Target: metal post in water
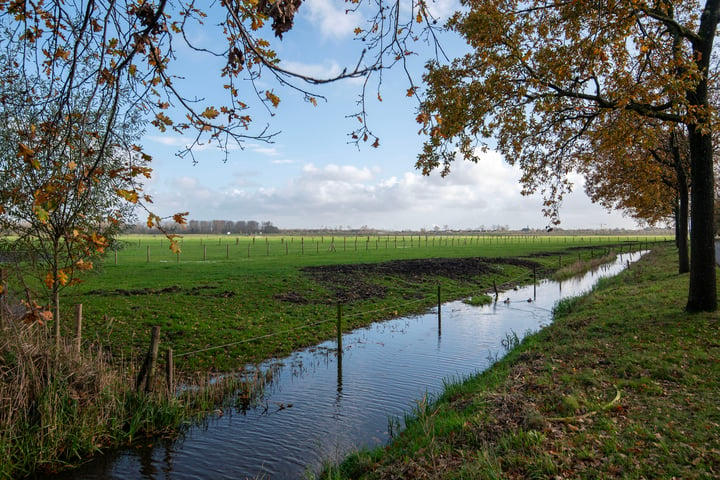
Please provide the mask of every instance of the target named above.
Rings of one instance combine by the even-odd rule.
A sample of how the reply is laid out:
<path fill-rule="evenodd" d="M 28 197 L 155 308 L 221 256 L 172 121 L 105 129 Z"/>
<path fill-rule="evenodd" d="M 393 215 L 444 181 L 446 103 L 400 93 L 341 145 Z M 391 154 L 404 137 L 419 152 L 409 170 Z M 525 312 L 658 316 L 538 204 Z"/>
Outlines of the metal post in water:
<path fill-rule="evenodd" d="M 337 308 L 337 340 L 338 358 L 341 359 L 342 355 L 342 304 L 338 303 Z"/>
<path fill-rule="evenodd" d="M 442 284 L 438 283 L 437 294 L 438 314 L 438 323 L 439 329 L 441 326 L 441 285 Z"/>

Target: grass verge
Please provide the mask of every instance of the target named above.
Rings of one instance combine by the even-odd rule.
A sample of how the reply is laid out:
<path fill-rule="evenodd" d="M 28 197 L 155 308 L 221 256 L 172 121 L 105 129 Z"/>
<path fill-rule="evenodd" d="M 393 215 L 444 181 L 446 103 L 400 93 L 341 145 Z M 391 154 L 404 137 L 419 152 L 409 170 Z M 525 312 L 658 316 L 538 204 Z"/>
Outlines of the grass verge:
<path fill-rule="evenodd" d="M 616 278 L 605 280 L 588 296 L 564 302 L 557 309 L 554 324 L 529 337 L 486 372 L 448 387 L 441 397 L 420 403 L 406 429 L 385 448 L 351 455 L 342 465 L 326 469 L 321 478 L 346 479 L 429 478 L 433 479 L 524 478 L 717 478 L 720 473 L 720 403 L 717 384 L 720 379 L 720 313 L 683 314 L 687 291 L 687 275 L 677 275 L 676 252 L 663 246 Z"/>

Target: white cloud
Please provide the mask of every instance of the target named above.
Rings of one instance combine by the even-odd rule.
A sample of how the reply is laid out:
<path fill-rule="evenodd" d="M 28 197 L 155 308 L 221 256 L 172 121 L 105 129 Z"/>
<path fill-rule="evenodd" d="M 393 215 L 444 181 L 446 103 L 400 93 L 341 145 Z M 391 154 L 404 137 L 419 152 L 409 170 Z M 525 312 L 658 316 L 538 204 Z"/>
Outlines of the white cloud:
<path fill-rule="evenodd" d="M 338 165 L 317 166 L 307 163 L 295 177 L 280 186 L 264 187 L 246 182 L 237 182 L 222 188 L 211 189 L 190 177 L 174 179 L 170 192 L 153 192 L 156 205 L 175 211 L 190 210 L 190 217 L 195 219 L 268 220 L 282 228 L 317 228 L 323 226 L 367 225 L 378 228 L 403 229 L 431 229 L 433 225 L 448 225 L 454 228 L 474 228 L 479 226 L 506 225 L 513 229 L 526 227 L 541 228 L 549 223 L 542 213 L 542 201 L 538 196 L 521 197 L 518 168 L 506 165 L 497 153 L 488 152 L 477 164 L 458 162 L 450 175 L 444 178 L 436 174 L 426 177 L 415 171 L 383 178 L 379 168 Z M 634 222 L 617 214 L 609 215 L 579 192 L 567 197 L 561 213 L 564 228 L 635 227 Z"/>
<path fill-rule="evenodd" d="M 352 12 L 346 13 L 346 8 L 349 4 L 342 2 L 333 2 L 333 0 L 307 0 L 304 5 L 305 9 L 305 15 L 312 24 L 319 28 L 323 36 L 328 37 L 340 38 L 352 35 L 355 28 L 359 26 L 361 19 L 359 15 Z"/>

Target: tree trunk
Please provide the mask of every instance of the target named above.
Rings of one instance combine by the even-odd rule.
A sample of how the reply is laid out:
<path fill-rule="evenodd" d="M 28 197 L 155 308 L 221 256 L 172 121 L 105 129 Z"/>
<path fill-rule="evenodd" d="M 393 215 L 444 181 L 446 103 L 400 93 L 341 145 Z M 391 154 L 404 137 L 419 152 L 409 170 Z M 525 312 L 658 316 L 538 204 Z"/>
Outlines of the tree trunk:
<path fill-rule="evenodd" d="M 53 281 L 51 293 L 52 294 L 53 310 L 54 330 L 55 344 L 59 349 L 61 336 L 60 315 L 60 297 L 59 286 L 57 281 L 58 277 L 59 253 L 59 242 L 56 238 L 53 245 L 53 262 L 52 269 Z"/>
<path fill-rule="evenodd" d="M 690 245 L 691 249 L 690 278 L 688 300 L 686 308 L 687 312 L 712 311 L 717 310 L 716 270 L 713 220 L 714 216 L 714 180 L 712 142 L 710 134 L 704 134 L 700 131 L 701 125 L 689 125 L 689 132 L 691 167 L 691 183 L 692 187 L 691 196 L 691 226 Z"/>
<path fill-rule="evenodd" d="M 676 192 L 678 197 L 676 207 L 676 245 L 678 249 L 678 255 L 679 273 L 682 274 L 690 271 L 688 244 L 688 226 L 689 204 L 689 196 L 688 181 L 683 160 L 683 156 L 680 151 L 675 130 L 673 130 L 671 140 L 674 165 L 677 183 Z"/>
<path fill-rule="evenodd" d="M 682 274 L 690 271 L 690 266 L 688 246 L 688 235 L 689 195 L 687 185 L 685 185 L 684 191 L 679 192 L 679 201 L 677 223 L 677 245 L 678 251 L 679 273 Z"/>
<path fill-rule="evenodd" d="M 698 112 L 692 122 L 687 125 L 689 135 L 691 182 L 691 247 L 690 281 L 688 299 L 686 308 L 687 312 L 708 311 L 715 311 L 717 307 L 716 274 L 714 234 L 714 184 L 713 155 L 708 88 L 709 69 L 715 35 L 720 18 L 720 0 L 707 0 L 701 16 L 697 38 L 693 43 L 693 54 L 698 70 L 703 74 L 694 89 L 688 92 L 687 99 L 692 111 Z"/>

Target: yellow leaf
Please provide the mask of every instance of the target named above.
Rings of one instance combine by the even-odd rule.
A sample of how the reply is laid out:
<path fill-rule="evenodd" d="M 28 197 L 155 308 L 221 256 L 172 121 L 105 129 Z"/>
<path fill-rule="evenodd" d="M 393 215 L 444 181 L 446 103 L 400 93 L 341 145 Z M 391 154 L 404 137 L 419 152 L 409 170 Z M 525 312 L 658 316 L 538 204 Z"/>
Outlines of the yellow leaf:
<path fill-rule="evenodd" d="M 116 193 L 121 197 L 131 203 L 137 203 L 139 199 L 138 193 L 134 191 L 130 190 L 120 189 L 116 189 Z"/>
<path fill-rule="evenodd" d="M 277 108 L 280 102 L 280 98 L 272 92 L 271 91 L 267 91 L 265 92 L 267 100 L 271 102 L 273 106 Z"/>

